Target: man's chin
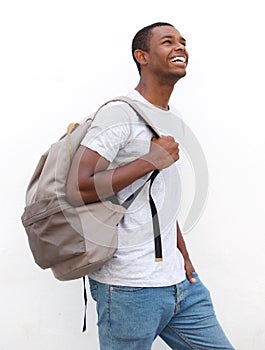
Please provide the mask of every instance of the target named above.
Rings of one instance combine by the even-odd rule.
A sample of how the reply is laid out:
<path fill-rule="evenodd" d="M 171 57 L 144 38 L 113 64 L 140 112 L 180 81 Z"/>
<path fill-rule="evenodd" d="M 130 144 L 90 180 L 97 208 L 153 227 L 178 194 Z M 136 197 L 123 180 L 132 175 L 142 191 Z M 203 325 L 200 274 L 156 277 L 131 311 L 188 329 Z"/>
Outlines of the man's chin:
<path fill-rule="evenodd" d="M 180 75 L 180 79 L 181 78 L 185 77 L 187 73 L 186 69 L 184 70 L 178 75 Z"/>
<path fill-rule="evenodd" d="M 187 73 L 186 70 L 181 71 L 183 72 L 179 72 L 176 74 L 174 74 L 174 78 L 175 82 L 176 82 L 182 78 L 186 76 Z"/>

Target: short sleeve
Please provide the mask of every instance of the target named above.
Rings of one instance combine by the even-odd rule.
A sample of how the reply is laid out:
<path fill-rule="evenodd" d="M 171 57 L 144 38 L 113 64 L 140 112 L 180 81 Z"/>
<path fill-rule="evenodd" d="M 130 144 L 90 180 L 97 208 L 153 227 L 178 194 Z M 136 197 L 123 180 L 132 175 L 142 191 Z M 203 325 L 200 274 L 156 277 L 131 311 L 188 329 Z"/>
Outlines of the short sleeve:
<path fill-rule="evenodd" d="M 125 147 L 128 141 L 130 134 L 130 117 L 126 111 L 122 106 L 118 105 L 112 105 L 100 110 L 95 117 L 93 121 L 84 138 L 81 143 L 82 145 L 95 151 L 110 162 L 112 162 L 115 158 L 121 149 Z"/>

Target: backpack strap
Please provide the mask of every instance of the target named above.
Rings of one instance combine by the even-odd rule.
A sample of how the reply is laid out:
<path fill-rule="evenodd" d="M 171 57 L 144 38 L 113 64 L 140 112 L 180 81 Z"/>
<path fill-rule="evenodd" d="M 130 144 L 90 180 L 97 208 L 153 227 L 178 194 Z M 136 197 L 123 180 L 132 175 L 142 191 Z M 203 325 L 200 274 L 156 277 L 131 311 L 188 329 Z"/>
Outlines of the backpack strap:
<path fill-rule="evenodd" d="M 83 276 L 83 292 L 85 307 L 84 314 L 83 325 L 82 332 L 85 332 L 86 330 L 86 325 L 87 317 L 86 319 L 87 311 L 87 301 L 88 303 L 87 292 L 86 287 L 85 276 Z"/>
<path fill-rule="evenodd" d="M 152 173 L 146 182 L 128 198 L 125 201 L 122 205 L 127 209 L 131 205 L 147 182 L 150 181 L 149 192 L 149 201 L 152 217 L 154 238 L 155 252 L 155 261 L 163 261 L 162 252 L 162 245 L 160 227 L 158 217 L 157 209 L 151 193 L 151 189 L 154 181 L 156 177 L 159 173 L 159 170 L 155 169 Z M 129 105 L 135 112 L 138 116 L 144 120 L 147 126 L 151 130 L 155 137 L 160 138 L 160 133 L 156 127 L 155 127 L 150 119 L 143 111 L 133 100 L 126 96 L 120 96 L 106 102 L 99 108 L 95 114 L 96 115 L 98 111 L 109 103 L 114 102 L 123 102 Z"/>
<path fill-rule="evenodd" d="M 155 255 L 155 260 L 156 262 L 163 261 L 162 250 L 162 245 L 160 228 L 157 210 L 156 206 L 151 193 L 151 189 L 154 181 L 156 177 L 159 173 L 159 170 L 154 170 L 144 184 L 138 189 L 129 197 L 128 197 L 122 205 L 124 207 L 128 210 L 129 207 L 136 198 L 148 181 L 150 181 L 149 192 L 149 203 L 151 211 L 152 216 L 153 230 L 154 237 Z"/>
<path fill-rule="evenodd" d="M 155 137 L 160 137 L 160 133 L 156 127 L 154 125 L 150 119 L 136 103 L 130 98 L 126 96 L 120 96 L 107 101 L 107 102 L 101 105 L 95 113 L 94 116 L 95 117 L 96 115 L 100 110 L 102 108 L 108 104 L 112 102 L 123 102 L 129 105 L 135 112 L 140 118 L 144 120 L 148 128 L 151 130 Z"/>
<path fill-rule="evenodd" d="M 125 201 L 122 205 L 127 209 L 132 203 L 136 198 L 143 188 L 148 181 L 150 181 L 149 192 L 149 201 L 152 217 L 155 251 L 155 261 L 163 261 L 162 252 L 162 245 L 160 227 L 158 217 L 157 209 L 154 201 L 151 194 L 151 189 L 154 181 L 156 177 L 159 173 L 159 170 L 154 170 L 146 182 L 128 198 Z M 150 119 L 143 111 L 133 100 L 126 96 L 120 96 L 106 102 L 102 105 L 99 108 L 96 112 L 95 117 L 101 108 L 112 102 L 123 102 L 129 105 L 135 112 L 140 118 L 144 120 L 148 128 L 151 130 L 155 137 L 160 138 L 160 133 L 156 127 L 155 127 Z"/>

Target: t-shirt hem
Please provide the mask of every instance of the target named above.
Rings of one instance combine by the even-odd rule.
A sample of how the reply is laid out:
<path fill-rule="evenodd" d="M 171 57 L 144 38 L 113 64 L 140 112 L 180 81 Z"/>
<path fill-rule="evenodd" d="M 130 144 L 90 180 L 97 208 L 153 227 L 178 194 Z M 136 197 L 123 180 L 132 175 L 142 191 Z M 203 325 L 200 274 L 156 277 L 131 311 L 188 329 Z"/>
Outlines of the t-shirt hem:
<path fill-rule="evenodd" d="M 89 276 L 88 277 L 100 283 L 116 286 L 137 287 L 149 288 L 162 287 L 167 287 L 173 285 L 175 285 L 184 281 L 186 277 L 185 274 L 178 278 L 172 279 L 173 280 L 162 281 L 154 280 L 150 280 L 147 282 L 142 280 L 138 280 L 138 281 L 134 280 L 116 279 L 114 278 L 110 280 L 96 276 L 94 278 L 93 274 Z"/>

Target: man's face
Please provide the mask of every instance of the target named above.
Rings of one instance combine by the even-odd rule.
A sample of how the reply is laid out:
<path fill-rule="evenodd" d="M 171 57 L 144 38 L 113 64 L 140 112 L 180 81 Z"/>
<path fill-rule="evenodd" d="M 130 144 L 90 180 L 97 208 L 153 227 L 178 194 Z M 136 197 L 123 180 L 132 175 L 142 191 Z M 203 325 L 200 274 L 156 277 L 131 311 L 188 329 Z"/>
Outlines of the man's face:
<path fill-rule="evenodd" d="M 186 75 L 186 68 L 188 61 L 188 54 L 185 47 L 186 41 L 174 27 L 168 26 L 160 26 L 152 29 L 152 35 L 149 44 L 149 50 L 147 54 L 147 69 L 152 73 L 162 78 L 166 79 L 170 78 L 176 81 Z"/>

